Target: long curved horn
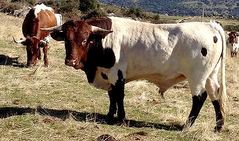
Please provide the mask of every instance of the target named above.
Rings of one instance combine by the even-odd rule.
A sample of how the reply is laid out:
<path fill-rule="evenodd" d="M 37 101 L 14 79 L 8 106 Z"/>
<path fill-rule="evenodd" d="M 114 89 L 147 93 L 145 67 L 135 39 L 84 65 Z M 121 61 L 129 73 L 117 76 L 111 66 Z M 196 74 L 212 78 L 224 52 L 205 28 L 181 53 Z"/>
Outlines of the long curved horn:
<path fill-rule="evenodd" d="M 47 42 L 43 40 L 40 40 L 40 43 L 47 44 Z"/>
<path fill-rule="evenodd" d="M 46 28 L 39 28 L 43 31 L 51 31 L 49 32 L 54 31 L 61 31 L 62 29 L 62 25 L 58 26 L 57 26 Z"/>
<path fill-rule="evenodd" d="M 17 43 L 24 43 L 22 42 L 26 41 L 21 38 L 19 41 L 16 41 L 14 37 L 13 38 L 14 42 Z"/>
<path fill-rule="evenodd" d="M 112 32 L 112 31 L 101 28 L 96 26 L 92 26 L 92 31 L 93 33 L 100 32 L 108 32 L 108 33 Z"/>

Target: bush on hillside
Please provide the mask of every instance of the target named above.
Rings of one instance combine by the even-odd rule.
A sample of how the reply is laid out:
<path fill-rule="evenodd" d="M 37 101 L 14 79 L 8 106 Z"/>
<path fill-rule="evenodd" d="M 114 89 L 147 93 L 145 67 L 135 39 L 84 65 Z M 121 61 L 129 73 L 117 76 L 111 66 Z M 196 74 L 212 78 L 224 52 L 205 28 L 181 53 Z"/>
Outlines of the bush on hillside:
<path fill-rule="evenodd" d="M 236 26 L 232 25 L 226 25 L 224 28 L 224 30 L 229 31 L 235 31 L 239 32 L 239 25 L 234 25 Z"/>
<path fill-rule="evenodd" d="M 83 12 L 84 13 L 88 13 L 86 12 L 91 13 L 91 11 L 95 11 L 95 10 L 100 8 L 100 4 L 99 4 L 98 0 L 80 0 L 79 5 L 79 10 Z"/>

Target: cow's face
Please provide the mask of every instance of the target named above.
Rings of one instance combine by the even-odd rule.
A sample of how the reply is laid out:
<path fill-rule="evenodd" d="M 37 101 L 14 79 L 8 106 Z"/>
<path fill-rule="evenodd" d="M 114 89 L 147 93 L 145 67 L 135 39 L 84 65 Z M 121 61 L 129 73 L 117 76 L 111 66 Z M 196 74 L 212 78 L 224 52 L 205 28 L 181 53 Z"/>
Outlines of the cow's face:
<path fill-rule="evenodd" d="M 79 22 L 75 23 L 71 23 L 65 26 L 65 28 L 64 32 L 66 33 L 65 36 L 65 49 L 66 53 L 65 62 L 66 65 L 74 67 L 76 69 L 83 69 L 84 67 L 84 62 L 86 62 L 87 56 L 87 52 L 90 44 L 89 37 L 91 33 L 91 26 L 83 22 Z"/>
<path fill-rule="evenodd" d="M 230 32 L 229 35 L 229 39 L 228 40 L 230 44 L 237 43 L 238 43 L 238 38 L 237 38 L 239 35 L 235 32 Z"/>
<path fill-rule="evenodd" d="M 97 27 L 94 27 L 88 24 L 87 22 L 83 21 L 69 21 L 62 25 L 61 30 L 54 30 L 51 34 L 52 37 L 56 40 L 61 41 L 65 41 L 65 48 L 66 52 L 65 63 L 66 65 L 74 67 L 76 69 L 80 69 L 85 70 L 85 62 L 87 61 L 88 53 L 91 44 L 94 44 L 95 38 L 93 37 L 92 39 L 92 35 L 102 36 L 102 38 L 106 36 L 109 33 L 111 33 L 111 31 L 105 30 L 103 29 L 99 31 Z"/>
<path fill-rule="evenodd" d="M 38 58 L 40 58 L 40 45 L 42 44 L 39 39 L 38 39 L 34 37 L 30 37 L 26 39 L 24 45 L 26 45 L 27 55 L 27 66 L 34 66 L 36 63 Z"/>

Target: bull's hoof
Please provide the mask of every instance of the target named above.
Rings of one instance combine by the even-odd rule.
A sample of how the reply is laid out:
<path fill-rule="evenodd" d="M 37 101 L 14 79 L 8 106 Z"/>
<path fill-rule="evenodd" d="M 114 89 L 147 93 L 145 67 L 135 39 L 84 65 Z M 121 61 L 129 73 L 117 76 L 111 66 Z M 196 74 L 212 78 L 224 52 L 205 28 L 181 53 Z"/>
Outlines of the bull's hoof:
<path fill-rule="evenodd" d="M 125 114 L 123 113 L 124 114 L 120 114 L 118 113 L 117 121 L 121 121 L 125 120 Z"/>
<path fill-rule="evenodd" d="M 221 125 L 217 125 L 214 129 L 214 132 L 221 132 L 222 128 L 222 126 Z"/>
<path fill-rule="evenodd" d="M 118 119 L 117 117 L 117 126 L 127 126 L 127 120 L 125 119 Z"/>
<path fill-rule="evenodd" d="M 45 67 L 49 67 L 49 64 L 47 63 L 44 64 Z"/>
<path fill-rule="evenodd" d="M 112 125 L 116 123 L 116 118 L 115 120 L 114 115 L 110 114 L 108 114 L 107 117 L 107 124 Z"/>

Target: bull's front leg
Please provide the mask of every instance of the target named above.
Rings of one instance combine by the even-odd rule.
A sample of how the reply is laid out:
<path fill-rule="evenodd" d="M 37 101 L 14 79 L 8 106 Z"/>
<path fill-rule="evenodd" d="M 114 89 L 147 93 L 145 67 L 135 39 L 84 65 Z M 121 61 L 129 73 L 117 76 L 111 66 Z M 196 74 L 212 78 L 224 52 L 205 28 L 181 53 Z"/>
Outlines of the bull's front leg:
<path fill-rule="evenodd" d="M 125 119 L 124 101 L 124 90 L 125 80 L 124 80 L 122 72 L 119 69 L 118 74 L 118 79 L 115 85 L 112 85 L 112 87 L 111 91 L 108 92 L 110 100 L 110 103 L 108 117 L 109 122 L 113 122 L 114 116 L 115 113 L 116 115 L 116 110 L 118 115 L 118 120 L 121 121 Z M 117 110 L 118 107 L 118 112 Z"/>
<path fill-rule="evenodd" d="M 41 60 L 41 50 L 39 48 L 38 53 L 38 59 Z"/>
<path fill-rule="evenodd" d="M 110 101 L 109 111 L 107 115 L 109 124 L 113 124 L 114 120 L 114 114 L 116 114 L 117 109 L 116 102 L 116 98 L 114 92 L 114 90 L 110 90 L 112 91 L 108 91 L 108 93 Z"/>
<path fill-rule="evenodd" d="M 43 49 L 44 57 L 44 64 L 47 68 L 49 65 L 48 59 L 47 55 L 48 45 L 46 45 L 48 44 L 44 45 Z"/>

